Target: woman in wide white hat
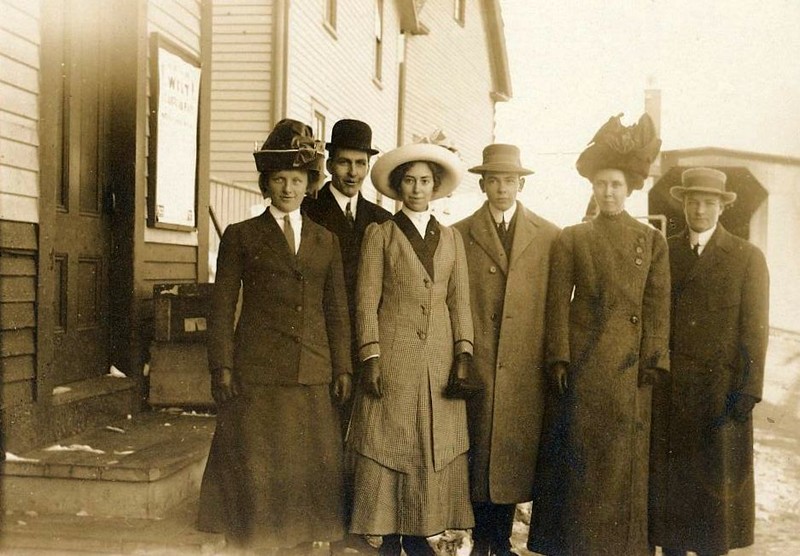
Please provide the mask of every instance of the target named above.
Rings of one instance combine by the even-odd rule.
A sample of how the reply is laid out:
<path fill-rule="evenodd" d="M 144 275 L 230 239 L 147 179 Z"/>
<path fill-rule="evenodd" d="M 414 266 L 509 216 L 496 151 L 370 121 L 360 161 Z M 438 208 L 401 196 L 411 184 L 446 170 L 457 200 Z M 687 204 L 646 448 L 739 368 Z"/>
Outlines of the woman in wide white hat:
<path fill-rule="evenodd" d="M 467 457 L 468 441 L 465 398 L 474 391 L 468 377 L 471 366 L 473 330 L 469 301 L 467 264 L 462 239 L 456 230 L 439 224 L 431 212 L 431 201 L 446 196 L 457 187 L 463 174 L 463 164 L 452 151 L 433 142 L 405 145 L 383 155 L 372 168 L 372 182 L 379 192 L 404 204 L 389 222 L 369 225 L 364 235 L 357 290 L 357 322 L 359 357 L 363 367 L 348 440 L 354 463 L 355 489 L 351 533 L 384 536 L 380 554 L 400 555 L 401 545 L 407 554 L 433 554 L 425 539 L 447 529 L 468 529 L 474 524 L 469 495 Z"/>

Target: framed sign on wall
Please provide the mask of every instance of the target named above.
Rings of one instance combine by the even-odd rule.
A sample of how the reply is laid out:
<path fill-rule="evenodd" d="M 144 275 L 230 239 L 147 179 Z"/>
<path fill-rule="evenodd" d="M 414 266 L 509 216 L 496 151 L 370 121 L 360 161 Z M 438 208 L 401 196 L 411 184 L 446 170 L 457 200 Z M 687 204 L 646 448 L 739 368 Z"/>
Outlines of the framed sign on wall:
<path fill-rule="evenodd" d="M 151 79 L 149 125 L 150 130 L 148 164 L 147 220 L 149 226 L 179 230 L 196 230 L 197 204 L 198 126 L 201 70 L 199 58 L 157 33 L 152 33 L 151 38 Z"/>

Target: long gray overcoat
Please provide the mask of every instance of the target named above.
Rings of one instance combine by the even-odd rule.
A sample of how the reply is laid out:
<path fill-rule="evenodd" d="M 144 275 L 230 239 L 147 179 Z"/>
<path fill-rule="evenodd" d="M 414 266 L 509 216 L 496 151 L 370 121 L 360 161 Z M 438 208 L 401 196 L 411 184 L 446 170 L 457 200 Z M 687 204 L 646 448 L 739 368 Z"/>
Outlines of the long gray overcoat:
<path fill-rule="evenodd" d="M 735 237 L 719 225 L 699 259 L 691 251 L 687 231 L 669 239 L 672 286 L 672 381 L 656 387 L 654 394 L 651 500 L 651 522 L 652 542 L 657 545 L 718 554 L 753 544 L 754 524 L 753 424 L 751 418 L 743 422 L 736 421 L 730 414 L 732 400 L 738 392 L 761 398 L 768 334 L 769 277 L 764 257 L 760 250 L 745 240 Z"/>
<path fill-rule="evenodd" d="M 380 399 L 364 395 L 355 405 L 349 438 L 350 446 L 357 452 L 393 470 L 406 473 L 433 468 L 438 472 L 469 448 L 465 401 L 444 398 L 443 394 L 455 353 L 472 352 L 473 325 L 470 313 L 468 275 L 461 236 L 455 229 L 442 226 L 440 240 L 434 256 L 434 275 L 431 279 L 407 238 L 394 221 L 390 220 L 380 224 L 369 225 L 364 236 L 357 288 L 357 324 L 361 361 L 372 355 L 380 355 L 383 395 Z M 429 419 L 430 443 L 419 442 L 419 418 Z M 423 453 L 423 445 L 432 445 L 432 454 Z M 428 392 L 421 398 L 420 391 Z"/>
<path fill-rule="evenodd" d="M 656 229 L 635 220 L 625 212 L 616 216 L 601 215 L 592 220 L 563 230 L 553 249 L 547 305 L 547 362 L 568 362 L 568 392 L 555 400 L 540 451 L 539 468 L 535 481 L 529 546 L 536 552 L 547 554 L 649 555 L 647 520 L 647 497 L 651 388 L 637 385 L 640 368 L 669 369 L 668 341 L 670 287 L 666 240 Z"/>
<path fill-rule="evenodd" d="M 545 307 L 551 247 L 560 229 L 517 203 L 511 254 L 507 257 L 497 234 L 489 207 L 486 203 L 472 215 L 455 225 L 463 236 L 469 269 L 470 295 L 475 335 L 474 355 L 475 369 L 484 389 L 482 393 L 469 400 L 467 408 L 470 433 L 471 496 L 473 501 L 511 504 L 530 500 L 542 423 L 546 385 L 544 370 Z"/>

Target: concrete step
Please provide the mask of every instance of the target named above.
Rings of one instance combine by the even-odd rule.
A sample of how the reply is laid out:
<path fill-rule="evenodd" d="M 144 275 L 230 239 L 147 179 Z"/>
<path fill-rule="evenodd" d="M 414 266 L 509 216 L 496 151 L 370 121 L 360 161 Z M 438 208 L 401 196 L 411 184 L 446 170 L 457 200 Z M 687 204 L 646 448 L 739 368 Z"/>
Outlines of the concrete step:
<path fill-rule="evenodd" d="M 6 461 L 0 468 L 2 475 L 2 500 L 5 511 L 90 516 L 160 519 L 172 508 L 197 495 L 215 424 L 213 417 L 167 411 L 148 412 L 61 440 L 55 445 L 18 454 L 20 461 Z M 53 450 L 52 447 L 71 447 L 85 446 L 92 451 Z"/>

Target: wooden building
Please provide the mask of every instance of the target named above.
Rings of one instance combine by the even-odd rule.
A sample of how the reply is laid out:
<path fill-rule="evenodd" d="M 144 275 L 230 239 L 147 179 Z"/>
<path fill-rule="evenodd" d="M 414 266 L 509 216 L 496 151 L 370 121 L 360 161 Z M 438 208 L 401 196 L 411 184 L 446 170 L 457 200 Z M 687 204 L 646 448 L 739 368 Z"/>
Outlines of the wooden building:
<path fill-rule="evenodd" d="M 312 123 L 320 137 L 328 138 L 333 121 L 347 116 L 371 123 L 376 146 L 385 151 L 438 127 L 445 129 L 469 164 L 479 160 L 482 147 L 493 139 L 494 104 L 511 95 L 498 0 L 0 0 L 0 257 L 0 416 L 6 450 L 18 452 L 140 410 L 147 398 L 145 372 L 152 331 L 153 286 L 158 283 L 201 283 L 209 280 L 209 252 L 216 241 L 208 210 L 214 208 L 221 226 L 248 216 L 258 197 L 251 153 L 279 118 L 292 117 Z M 128 378 L 107 377 L 113 365 Z"/>

